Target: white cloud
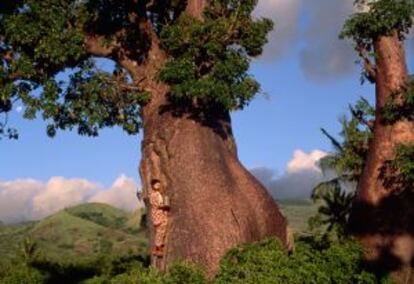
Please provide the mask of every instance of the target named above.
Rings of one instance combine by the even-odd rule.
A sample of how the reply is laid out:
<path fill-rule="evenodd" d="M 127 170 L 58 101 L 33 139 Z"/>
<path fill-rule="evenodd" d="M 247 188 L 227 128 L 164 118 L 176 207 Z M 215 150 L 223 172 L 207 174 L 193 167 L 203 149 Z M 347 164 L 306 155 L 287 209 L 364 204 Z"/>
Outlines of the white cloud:
<path fill-rule="evenodd" d="M 134 180 L 125 176 L 126 175 L 121 175 L 113 184 L 109 190 L 101 191 L 99 192 L 90 199 L 91 202 L 97 202 L 110 204 L 116 207 L 131 211 L 137 207 L 137 200 L 136 196 L 137 186 Z"/>
<path fill-rule="evenodd" d="M 323 151 L 319 150 L 315 150 L 308 154 L 301 150 L 296 150 L 294 152 L 292 160 L 288 162 L 287 168 L 287 172 L 289 173 L 293 173 L 303 171 L 312 171 L 316 172 L 321 173 L 321 170 L 318 165 L 319 160 L 327 155 L 327 153 Z"/>
<path fill-rule="evenodd" d="M 19 179 L 11 181 L 0 181 L 0 221 L 7 223 L 12 223 L 21 221 L 41 219 L 64 208 L 88 202 L 99 202 L 108 204 L 126 210 L 132 210 L 143 205 L 137 202 L 136 195 L 137 186 L 134 180 L 122 174 L 113 184 L 110 188 L 105 188 L 97 183 L 82 179 L 67 179 L 63 177 L 52 177 L 46 183 L 31 179 Z"/>
<path fill-rule="evenodd" d="M 318 165 L 319 160 L 327 155 L 327 153 L 320 150 L 315 150 L 309 153 L 307 153 L 301 150 L 296 150 L 293 155 L 292 159 L 287 164 L 285 172 L 281 175 L 277 175 L 276 172 L 268 168 L 260 168 L 252 169 L 251 171 L 267 188 L 273 196 L 279 199 L 305 199 L 310 197 L 312 189 L 325 178 L 323 175 L 321 170 Z"/>
<path fill-rule="evenodd" d="M 63 208 L 68 207 L 87 202 L 90 197 L 98 193 L 100 189 L 99 185 L 83 179 L 66 179 L 62 177 L 52 177 L 45 185 L 45 186 L 41 192 L 33 198 L 33 218 L 38 219 L 42 218 Z"/>
<path fill-rule="evenodd" d="M 0 181 L 0 220 L 6 222 L 14 222 L 24 220 L 31 219 L 33 208 L 33 199 L 36 195 L 40 193 L 44 187 L 42 183 L 38 181 L 30 179 L 20 179 L 12 181 L 4 182 Z"/>

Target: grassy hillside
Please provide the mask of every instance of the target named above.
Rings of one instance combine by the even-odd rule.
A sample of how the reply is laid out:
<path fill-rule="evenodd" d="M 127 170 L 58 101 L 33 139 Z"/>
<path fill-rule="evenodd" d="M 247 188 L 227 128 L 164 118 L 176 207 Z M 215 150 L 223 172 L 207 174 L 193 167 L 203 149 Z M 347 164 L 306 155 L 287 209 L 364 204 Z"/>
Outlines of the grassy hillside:
<path fill-rule="evenodd" d="M 44 257 L 56 261 L 69 261 L 73 259 L 89 258 L 101 253 L 108 254 L 114 254 L 120 256 L 130 254 L 144 254 L 147 250 L 147 238 L 145 230 L 139 228 L 140 212 L 136 212 L 133 214 L 114 208 L 108 205 L 94 203 L 92 204 L 86 204 L 63 210 L 40 221 L 32 223 L 0 227 L 0 253 L 2 256 L 0 261 L 7 262 L 19 253 L 19 246 L 25 238 L 29 238 L 37 243 L 39 250 Z M 129 220 L 137 220 L 133 223 Z"/>
<path fill-rule="evenodd" d="M 6 262 L 15 257 L 19 250 L 19 245 L 23 242 L 24 238 L 28 235 L 35 225 L 35 222 L 29 222 L 31 223 L 26 223 L 14 225 L 4 225 L 0 226 L 0 265 Z"/>
<path fill-rule="evenodd" d="M 317 213 L 318 206 L 314 204 L 311 200 L 281 200 L 277 201 L 279 206 L 288 220 L 289 226 L 295 234 L 304 234 L 308 233 L 308 219 Z"/>
<path fill-rule="evenodd" d="M 147 237 L 145 229 L 140 227 L 142 211 L 131 213 L 103 204 L 91 203 L 62 210 L 40 221 L 13 225 L 0 225 L 0 264 L 7 262 L 18 255 L 24 239 L 29 238 L 37 244 L 40 252 L 45 257 L 53 261 L 70 261 L 74 259 L 90 258 L 100 254 L 115 255 L 120 256 L 130 254 L 145 254 L 147 250 Z M 307 232 L 307 219 L 316 213 L 317 207 L 309 201 L 283 200 L 277 202 L 287 218 L 290 226 L 294 233 L 302 234 Z"/>

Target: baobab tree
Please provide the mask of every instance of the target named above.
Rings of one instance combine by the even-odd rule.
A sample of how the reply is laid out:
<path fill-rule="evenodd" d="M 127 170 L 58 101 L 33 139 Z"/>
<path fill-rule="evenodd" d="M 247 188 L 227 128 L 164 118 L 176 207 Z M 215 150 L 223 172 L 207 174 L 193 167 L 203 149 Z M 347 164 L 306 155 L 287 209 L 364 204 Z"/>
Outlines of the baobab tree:
<path fill-rule="evenodd" d="M 47 132 L 52 137 L 58 129 L 76 129 L 81 135 L 97 136 L 100 128 L 119 125 L 132 134 L 143 128 L 142 155 L 140 170 L 145 199 L 154 180 L 164 189 L 170 200 L 170 210 L 163 257 L 153 264 L 162 269 L 177 258 L 204 264 L 210 274 L 216 270 L 220 258 L 231 246 L 275 236 L 286 242 L 286 223 L 277 206 L 265 189 L 239 162 L 231 126 L 230 111 L 241 109 L 258 93 L 260 86 L 248 72 L 250 58 L 260 55 L 272 22 L 266 19 L 253 19 L 251 15 L 257 1 L 217 0 L 162 1 L 66 0 L 9 0 L 0 3 L 0 52 L 2 60 L 0 83 L 2 88 L 1 101 L 7 103 L 19 100 L 25 105 L 25 118 L 34 118 L 39 112 L 48 123 Z M 98 58 L 111 59 L 115 65 L 113 72 L 101 71 L 96 64 Z"/>
<path fill-rule="evenodd" d="M 413 171 L 413 156 L 410 150 L 414 146 L 413 97 L 413 81 L 409 76 L 404 46 L 405 36 L 413 24 L 412 19 L 414 12 L 414 2 L 410 0 L 390 0 L 364 1 L 355 1 L 361 10 L 350 17 L 347 21 L 342 32 L 341 36 L 353 40 L 364 67 L 363 76 L 376 85 L 375 121 L 365 167 L 359 181 L 356 199 L 350 218 L 353 232 L 362 242 L 366 249 L 367 260 L 379 271 L 391 271 L 395 272 L 396 277 L 409 283 L 414 257 L 414 228 L 413 185 L 412 179 Z"/>

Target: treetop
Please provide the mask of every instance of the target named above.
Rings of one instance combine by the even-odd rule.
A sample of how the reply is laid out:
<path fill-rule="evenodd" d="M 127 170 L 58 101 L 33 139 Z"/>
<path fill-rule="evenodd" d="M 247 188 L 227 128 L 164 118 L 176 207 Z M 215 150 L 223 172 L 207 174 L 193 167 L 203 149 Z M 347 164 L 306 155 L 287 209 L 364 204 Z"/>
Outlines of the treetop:
<path fill-rule="evenodd" d="M 104 0 L 23 0 L 17 1 L 7 0 L 0 3 L 0 58 L 2 63 L 0 67 L 0 114 L 8 113 L 15 102 L 19 101 L 25 106 L 24 117 L 33 120 L 39 113 L 49 123 L 48 134 L 53 137 L 57 129 L 71 129 L 76 127 L 80 134 L 96 136 L 101 127 L 121 126 L 131 135 L 140 129 L 140 110 L 152 97 L 139 82 L 145 81 L 145 72 L 132 72 L 146 65 L 154 37 L 161 39 L 161 47 L 168 60 L 153 80 L 159 80 L 171 86 L 171 95 L 174 99 L 197 100 L 197 104 L 216 104 L 230 111 L 244 107 L 260 89 L 259 85 L 248 72 L 250 58 L 260 54 L 268 33 L 272 28 L 271 20 L 264 19 L 253 19 L 251 14 L 258 1 L 222 0 L 211 0 L 202 20 L 197 20 L 185 14 L 185 1 L 153 1 L 149 2 L 130 0 L 126 1 Z M 114 62 L 114 68 L 106 71 L 98 66 L 99 58 L 107 58 Z M 0 125 L 2 130 L 6 131 L 5 126 Z"/>

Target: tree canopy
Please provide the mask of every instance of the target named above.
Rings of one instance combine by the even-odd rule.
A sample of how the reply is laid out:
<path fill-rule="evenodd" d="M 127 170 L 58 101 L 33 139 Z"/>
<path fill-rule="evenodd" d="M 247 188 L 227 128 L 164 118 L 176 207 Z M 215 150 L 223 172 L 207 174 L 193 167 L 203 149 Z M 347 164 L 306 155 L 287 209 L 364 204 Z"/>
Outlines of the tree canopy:
<path fill-rule="evenodd" d="M 372 50 L 373 41 L 380 36 L 390 35 L 394 32 L 397 32 L 400 37 L 404 37 L 408 32 L 413 23 L 414 2 L 411 0 L 380 0 L 376 1 L 368 0 L 355 0 L 356 7 L 360 9 L 360 11 L 353 14 L 346 22 L 340 36 L 343 38 L 351 38 L 357 45 L 361 45 Z"/>
<path fill-rule="evenodd" d="M 141 126 L 140 110 L 151 98 L 145 87 L 145 80 L 160 80 L 171 86 L 171 98 L 190 101 L 199 104 L 215 104 L 232 111 L 245 106 L 259 90 L 259 85 L 248 73 L 250 58 L 260 54 L 268 33 L 272 28 L 271 20 L 264 19 L 253 19 L 251 13 L 258 1 L 214 0 L 205 11 L 203 19 L 195 19 L 185 13 L 185 1 L 138 1 L 90 0 L 86 1 L 68 0 L 47 0 L 43 1 L 27 0 L 15 1 L 7 0 L 0 3 L 0 56 L 2 63 L 0 67 L 0 114 L 9 113 L 15 101 L 21 101 L 25 108 L 23 117 L 32 119 L 39 115 L 48 122 L 47 135 L 54 136 L 57 129 L 71 129 L 76 127 L 80 135 L 97 136 L 100 128 L 119 125 L 130 134 L 136 133 Z M 144 69 L 140 72 L 140 67 L 145 65 L 153 41 L 159 39 L 168 62 L 159 68 L 157 78 L 147 78 Z M 96 58 L 112 59 L 116 66 L 110 70 L 101 69 Z M 7 133 L 5 123 L 0 125 L 1 133 Z M 17 137 L 17 132 L 9 130 L 10 136 Z"/>
<path fill-rule="evenodd" d="M 362 81 L 367 78 L 370 82 L 374 83 L 376 75 L 376 66 L 372 61 L 375 57 L 374 42 L 382 36 L 390 36 L 394 34 L 402 41 L 413 25 L 414 5 L 414 0 L 354 0 L 357 11 L 347 19 L 339 36 L 343 39 L 349 39 L 354 42 L 355 48 L 362 60 L 364 67 Z"/>

